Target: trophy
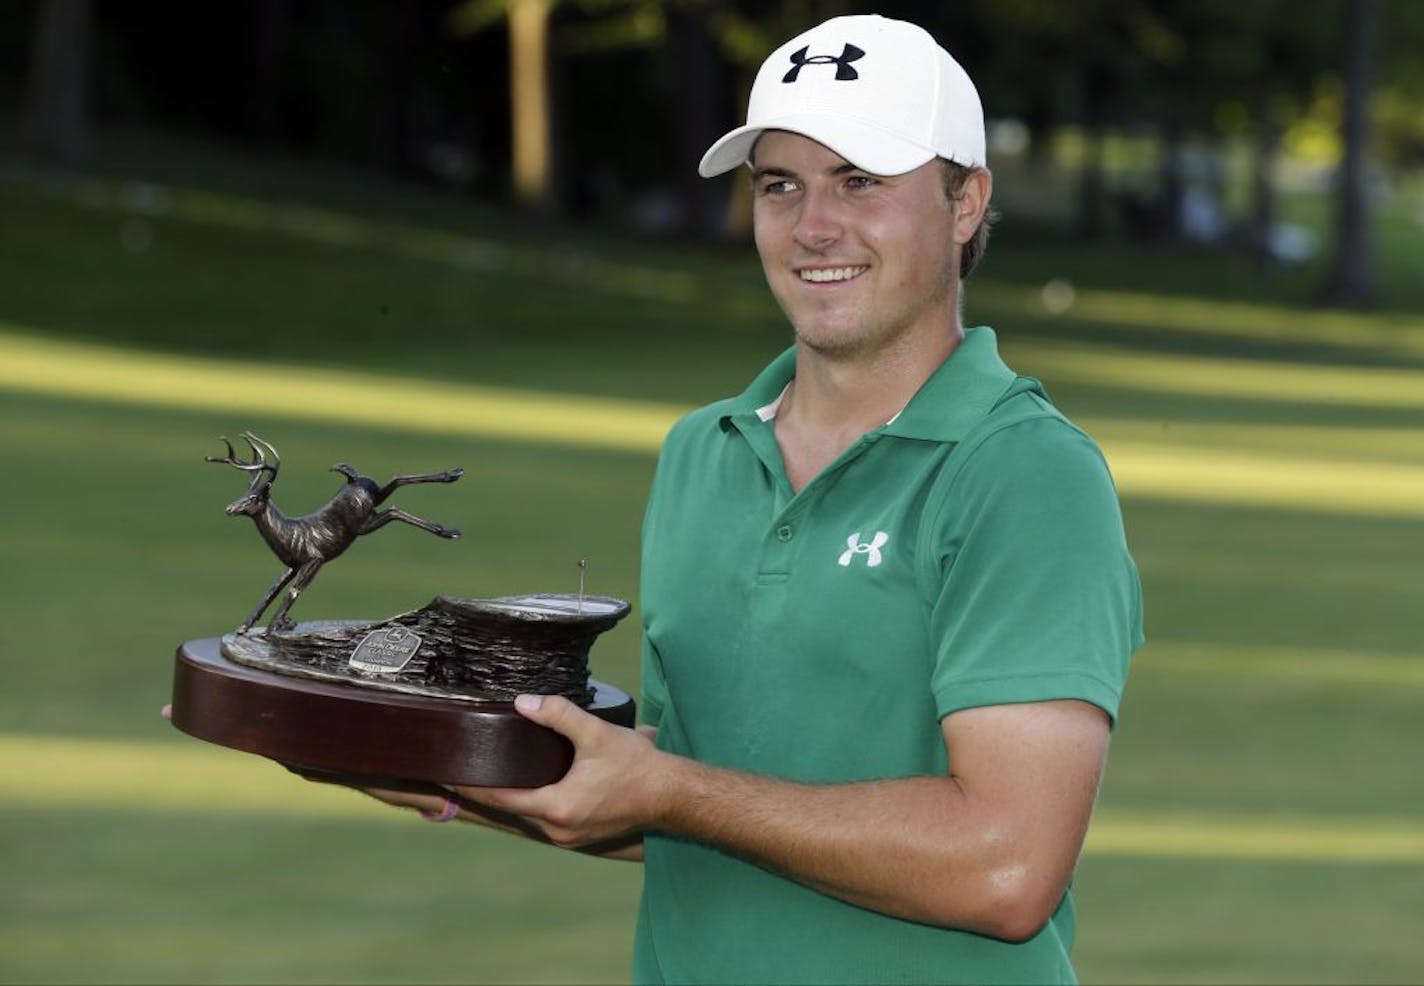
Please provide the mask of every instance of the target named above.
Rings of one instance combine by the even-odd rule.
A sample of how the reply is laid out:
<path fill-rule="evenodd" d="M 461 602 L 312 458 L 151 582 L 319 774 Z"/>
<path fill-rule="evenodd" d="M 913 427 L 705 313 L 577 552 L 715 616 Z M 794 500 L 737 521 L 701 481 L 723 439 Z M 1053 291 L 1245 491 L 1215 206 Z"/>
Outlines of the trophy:
<path fill-rule="evenodd" d="M 448 540 L 461 533 L 383 503 L 401 486 L 456 482 L 464 469 L 394 477 L 383 485 L 343 462 L 330 468 L 345 480 L 327 504 L 305 517 L 284 517 L 270 498 L 281 462 L 275 447 L 248 431 L 241 434 L 252 455 L 244 461 L 225 437 L 226 455 L 205 457 L 252 475 L 247 491 L 225 509 L 229 516 L 250 516 L 284 570 L 236 631 L 217 637 L 187 641 L 176 652 L 171 717 L 174 726 L 200 739 L 274 759 L 303 776 L 357 786 L 425 790 L 441 785 L 536 787 L 559 780 L 573 760 L 569 740 L 515 712 L 512 699 L 522 693 L 563 695 L 605 721 L 632 727 L 636 710 L 628 694 L 588 676 L 587 655 L 596 637 L 629 613 L 628 602 L 605 596 L 541 593 L 486 599 L 439 596 L 420 609 L 379 620 L 325 620 L 294 622 L 287 614 L 324 563 L 342 554 L 357 538 L 398 520 Z M 265 627 L 256 624 L 280 594 L 281 600 Z"/>

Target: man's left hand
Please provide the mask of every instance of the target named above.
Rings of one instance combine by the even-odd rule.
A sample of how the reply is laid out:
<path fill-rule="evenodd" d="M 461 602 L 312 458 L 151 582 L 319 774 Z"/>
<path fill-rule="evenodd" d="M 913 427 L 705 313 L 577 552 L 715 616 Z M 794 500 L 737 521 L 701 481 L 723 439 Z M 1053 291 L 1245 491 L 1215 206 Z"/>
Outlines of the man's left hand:
<path fill-rule="evenodd" d="M 654 748 L 655 728 L 646 726 L 630 729 L 604 722 L 561 696 L 520 695 L 513 705 L 525 717 L 566 737 L 574 745 L 574 761 L 565 776 L 554 784 L 534 789 L 456 786 L 449 788 L 458 798 L 458 809 L 447 816 L 546 841 L 561 847 L 596 851 L 636 843 L 644 830 L 655 824 L 669 772 L 677 759 Z M 449 802 L 441 795 L 364 788 L 366 793 L 390 805 L 418 809 L 429 818 L 438 817 Z"/>
<path fill-rule="evenodd" d="M 567 774 L 559 782 L 540 788 L 455 787 L 455 792 L 468 801 L 525 818 L 555 845 L 570 849 L 619 839 L 648 829 L 657 817 L 673 756 L 659 752 L 653 745 L 654 730 L 646 727 L 636 730 L 609 724 L 560 696 L 521 695 L 514 706 L 523 716 L 568 738 L 574 747 L 574 760 Z"/>

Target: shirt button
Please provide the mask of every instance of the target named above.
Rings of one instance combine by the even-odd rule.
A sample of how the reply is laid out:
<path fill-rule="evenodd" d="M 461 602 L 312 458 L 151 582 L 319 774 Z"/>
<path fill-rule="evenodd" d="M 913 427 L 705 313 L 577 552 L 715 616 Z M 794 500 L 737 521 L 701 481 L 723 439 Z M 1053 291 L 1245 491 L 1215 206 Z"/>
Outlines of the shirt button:
<path fill-rule="evenodd" d="M 793 528 L 789 525 L 783 525 L 777 529 L 776 534 L 779 541 L 784 542 L 789 542 L 793 536 Z"/>

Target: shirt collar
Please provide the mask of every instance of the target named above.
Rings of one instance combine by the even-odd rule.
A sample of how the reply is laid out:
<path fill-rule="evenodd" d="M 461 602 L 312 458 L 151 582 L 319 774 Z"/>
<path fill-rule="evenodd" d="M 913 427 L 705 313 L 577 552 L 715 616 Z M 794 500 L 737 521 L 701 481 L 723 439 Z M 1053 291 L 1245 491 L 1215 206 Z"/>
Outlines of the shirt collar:
<path fill-rule="evenodd" d="M 1002 399 L 1018 378 L 999 356 L 995 333 L 989 326 L 966 329 L 965 337 L 949 356 L 923 384 L 902 412 L 884 427 L 884 433 L 900 437 L 958 443 Z"/>
<path fill-rule="evenodd" d="M 758 375 L 743 393 L 729 401 L 719 420 L 725 425 L 732 420 L 746 418 L 754 421 L 767 422 L 773 418 L 788 387 L 795 374 L 796 357 L 795 348 L 791 347 L 780 354 Z"/>
<path fill-rule="evenodd" d="M 988 326 L 968 329 L 966 335 L 944 363 L 925 381 L 906 407 L 881 429 L 882 433 L 906 438 L 951 442 L 960 441 L 1008 391 L 1018 377 L 999 357 L 995 333 Z M 737 418 L 766 422 L 772 419 L 795 372 L 795 350 L 793 346 L 774 359 L 741 395 L 731 400 L 721 420 L 724 425 Z"/>

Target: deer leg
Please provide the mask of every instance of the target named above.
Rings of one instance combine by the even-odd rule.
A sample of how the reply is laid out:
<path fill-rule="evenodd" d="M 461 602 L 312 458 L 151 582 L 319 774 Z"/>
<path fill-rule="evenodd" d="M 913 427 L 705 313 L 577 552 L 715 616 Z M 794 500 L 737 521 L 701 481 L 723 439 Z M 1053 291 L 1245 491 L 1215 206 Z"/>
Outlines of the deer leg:
<path fill-rule="evenodd" d="M 245 634 L 258 619 L 262 613 L 277 595 L 292 579 L 297 571 L 294 567 L 288 567 L 284 571 L 272 585 L 261 601 L 238 628 L 236 633 Z"/>
<path fill-rule="evenodd" d="M 398 488 L 405 485 L 424 483 L 449 483 L 457 481 L 464 473 L 463 467 L 444 471 L 445 472 L 395 476 L 376 493 L 376 503 L 381 503 Z"/>
<path fill-rule="evenodd" d="M 268 630 L 281 630 L 290 629 L 294 624 L 286 615 L 299 595 L 309 584 L 325 560 L 318 558 L 305 563 L 295 572 L 295 577 L 281 605 L 268 622 Z"/>
<path fill-rule="evenodd" d="M 385 510 L 374 512 L 363 525 L 359 533 L 363 535 L 375 530 L 392 521 L 398 520 L 420 528 L 441 537 L 449 539 L 459 538 L 461 534 L 460 530 L 447 528 L 413 515 L 399 508 L 389 508 Z"/>

